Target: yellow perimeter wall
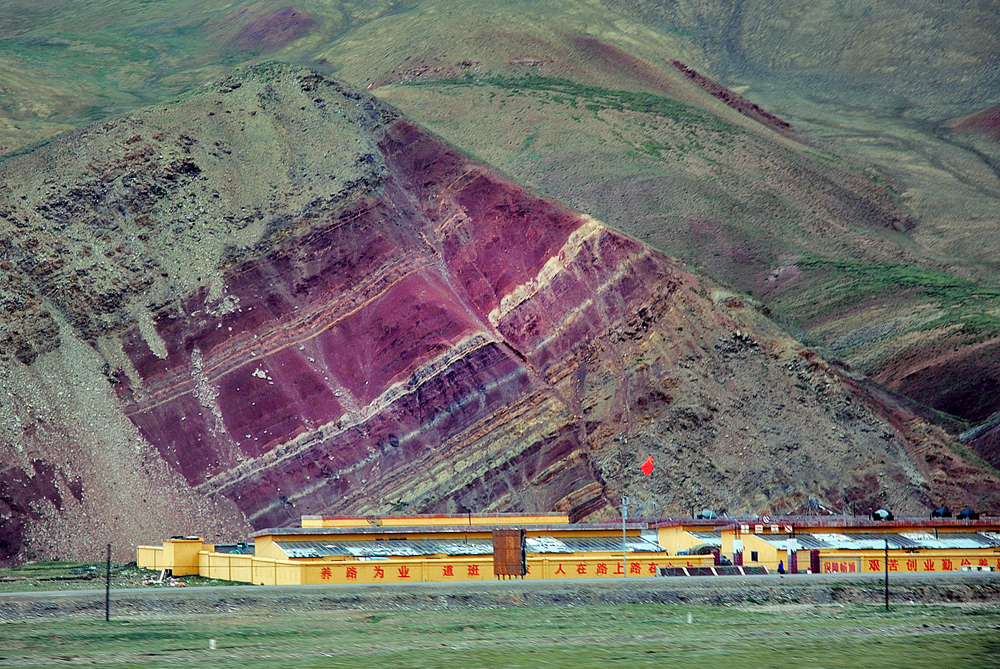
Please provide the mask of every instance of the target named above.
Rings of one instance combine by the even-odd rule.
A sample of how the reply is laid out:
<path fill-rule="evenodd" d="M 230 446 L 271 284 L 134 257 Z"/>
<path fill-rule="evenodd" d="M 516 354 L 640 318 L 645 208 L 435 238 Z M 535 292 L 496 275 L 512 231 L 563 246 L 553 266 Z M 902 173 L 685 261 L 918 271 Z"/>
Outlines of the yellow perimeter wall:
<path fill-rule="evenodd" d="M 137 565 L 139 568 L 156 570 L 166 568 L 163 556 L 163 546 L 137 546 Z"/>
<path fill-rule="evenodd" d="M 1000 572 L 1000 556 L 992 549 L 947 550 L 933 549 L 922 549 L 916 552 L 908 553 L 902 550 L 889 550 L 888 572 L 918 573 L 960 570 L 962 566 L 991 567 Z M 820 551 L 820 572 L 827 573 L 885 572 L 885 556 L 884 551 Z M 800 571 L 802 555 L 800 551 Z"/>
<path fill-rule="evenodd" d="M 403 558 L 386 560 L 320 559 L 295 560 L 212 552 L 213 546 L 185 539 L 179 547 L 176 542 L 166 542 L 163 547 L 139 546 L 137 552 L 138 567 L 152 570 L 171 569 L 174 575 L 200 575 L 207 578 L 266 585 L 432 582 L 487 580 L 494 579 L 492 558 L 487 556 Z M 913 552 L 896 549 L 889 552 L 889 571 L 906 573 L 956 571 L 964 566 L 1000 568 L 1000 552 L 993 549 L 945 550 L 925 549 Z M 621 558 L 618 554 L 564 554 L 529 556 L 527 578 L 538 579 L 623 577 Z M 875 550 L 855 551 L 824 549 L 820 551 L 820 572 L 825 573 L 883 572 L 885 568 L 884 551 Z M 713 556 L 690 556 L 635 554 L 628 557 L 628 576 L 653 576 L 658 567 L 712 566 Z M 780 560 L 789 566 L 787 552 L 778 550 L 766 542 L 745 535 L 745 566 L 764 566 L 774 572 Z M 799 572 L 809 569 L 809 550 L 799 550 L 798 555 Z M 758 550 L 758 560 L 754 562 L 749 559 L 751 550 Z"/>
<path fill-rule="evenodd" d="M 204 549 L 193 555 L 190 546 L 173 553 L 181 562 L 166 563 L 164 547 L 139 546 L 138 551 L 138 567 L 149 569 L 172 569 L 174 575 L 198 574 L 207 578 L 265 585 L 436 582 L 490 580 L 494 579 L 492 558 L 479 556 L 408 558 L 381 560 L 320 559 L 298 560 L 265 558 L 249 555 L 216 553 Z M 1000 554 L 991 549 L 958 551 L 927 549 L 907 554 L 904 550 L 889 550 L 889 571 L 905 573 L 955 571 L 963 566 L 1000 568 Z M 541 579 L 622 577 L 622 563 L 619 555 L 572 555 L 528 557 L 528 579 Z M 885 567 L 883 551 L 842 551 L 825 549 L 820 551 L 820 568 L 823 573 L 883 572 Z M 658 567 L 712 566 L 713 556 L 630 555 L 628 559 L 628 576 L 654 576 Z M 749 560 L 749 546 L 745 554 L 745 566 L 762 565 L 774 572 L 780 559 L 788 567 L 787 553 L 761 541 L 757 546 L 770 548 L 766 555 L 760 550 L 757 563 Z M 804 573 L 809 567 L 809 550 L 800 550 L 798 554 L 799 571 Z"/>
<path fill-rule="evenodd" d="M 179 547 L 168 541 L 162 547 L 140 546 L 136 554 L 139 568 L 160 570 L 171 569 L 174 575 L 200 575 L 207 578 L 266 585 L 434 582 L 494 580 L 492 556 L 403 558 L 387 560 L 319 559 L 295 560 L 213 552 L 214 546 L 186 540 Z M 620 554 L 562 554 L 528 557 L 528 579 L 588 578 L 645 577 L 656 575 L 658 567 L 709 566 L 713 564 L 712 556 L 675 556 L 640 554 L 628 556 L 627 572 L 623 568 Z"/>
<path fill-rule="evenodd" d="M 411 583 L 494 580 L 493 563 L 491 557 L 417 558 L 386 560 L 291 561 L 242 555 L 221 554 L 204 551 L 199 556 L 200 575 L 210 578 L 254 583 L 260 585 Z M 528 579 L 591 578 L 622 578 L 623 572 L 620 556 L 582 557 L 578 555 L 561 555 L 557 557 L 535 557 L 527 559 Z M 650 556 L 633 559 L 630 555 L 627 576 L 646 577 L 655 575 L 658 567 L 675 566 L 709 566 L 713 564 L 712 556 Z"/>

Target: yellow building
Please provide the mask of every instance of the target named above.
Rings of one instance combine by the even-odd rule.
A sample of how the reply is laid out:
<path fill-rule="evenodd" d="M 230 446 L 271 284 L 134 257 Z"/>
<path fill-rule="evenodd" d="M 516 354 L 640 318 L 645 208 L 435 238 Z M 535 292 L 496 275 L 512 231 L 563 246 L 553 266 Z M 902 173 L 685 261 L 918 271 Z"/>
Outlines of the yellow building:
<path fill-rule="evenodd" d="M 170 569 L 175 576 L 199 574 L 199 554 L 206 551 L 211 552 L 216 548 L 212 545 L 204 543 L 202 538 L 193 536 L 174 537 L 165 541 L 161 547 L 141 546 L 137 547 L 137 563 L 139 567 L 156 570 Z"/>
<path fill-rule="evenodd" d="M 972 569 L 1000 570 L 1000 518 L 970 521 L 947 519 L 903 519 L 885 522 L 864 518 L 842 517 L 828 518 L 796 517 L 764 523 L 759 521 L 746 522 L 736 521 L 721 529 L 722 553 L 736 558 L 736 553 L 742 552 L 742 565 L 763 566 L 774 572 L 781 562 L 786 570 L 792 570 L 792 551 L 796 558 L 798 572 L 845 573 L 882 572 L 886 566 L 886 541 L 888 541 L 889 572 L 907 573 L 953 571 Z"/>
<path fill-rule="evenodd" d="M 793 517 L 770 521 L 730 519 L 642 521 L 629 522 L 625 528 L 625 560 L 621 523 L 571 524 L 565 514 L 514 515 L 516 514 L 367 517 L 305 516 L 301 527 L 262 530 L 253 535 L 253 544 L 240 547 L 213 546 L 196 537 L 173 537 L 160 547 L 138 546 L 138 566 L 154 570 L 171 569 L 174 575 L 198 574 L 210 578 L 258 584 L 322 584 L 442 582 L 494 579 L 493 530 L 508 528 L 524 529 L 528 579 L 645 577 L 656 575 L 659 567 L 707 567 L 715 564 L 714 552 L 737 565 L 792 570 L 794 553 L 798 572 L 849 573 L 890 571 L 916 573 L 975 569 L 1000 570 L 1000 519 L 966 520 L 938 519 L 906 519 L 882 522 L 850 517 Z M 886 539 L 889 543 L 888 564 L 885 555 Z"/>
<path fill-rule="evenodd" d="M 171 539 L 161 547 L 138 547 L 138 564 L 142 568 L 173 569 L 175 574 L 196 573 L 211 578 L 267 585 L 442 582 L 494 579 L 493 552 L 493 529 L 517 527 L 526 531 L 526 575 L 528 579 L 646 577 L 656 575 L 660 566 L 711 566 L 712 556 L 673 555 L 657 542 L 657 533 L 641 521 L 625 525 L 625 560 L 621 524 L 570 524 L 566 514 L 513 515 L 515 514 L 368 517 L 305 516 L 301 527 L 262 530 L 253 535 L 253 555 L 218 551 L 207 545 L 201 550 L 187 544 L 180 552 Z"/>
<path fill-rule="evenodd" d="M 667 519 L 656 523 L 658 543 L 667 550 L 675 554 L 688 555 L 699 549 L 711 548 L 722 549 L 722 535 L 721 528 L 730 525 L 731 521 L 683 519 Z"/>

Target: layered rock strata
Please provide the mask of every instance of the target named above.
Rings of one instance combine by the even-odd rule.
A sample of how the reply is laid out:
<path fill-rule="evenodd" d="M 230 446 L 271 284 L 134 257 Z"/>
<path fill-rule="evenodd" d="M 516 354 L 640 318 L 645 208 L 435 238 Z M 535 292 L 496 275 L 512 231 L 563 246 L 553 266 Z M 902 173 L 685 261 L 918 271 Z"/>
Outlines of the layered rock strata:
<path fill-rule="evenodd" d="M 615 517 L 618 496 L 627 490 L 646 515 L 686 512 L 697 505 L 728 511 L 782 512 L 811 499 L 860 512 L 887 505 L 902 513 L 936 505 L 997 504 L 997 478 L 950 453 L 947 435 L 916 432 L 863 385 L 786 338 L 745 302 L 686 273 L 676 261 L 503 177 L 369 98 L 306 70 L 268 64 L 241 73 L 184 100 L 89 128 L 2 166 L 2 386 L 2 560 L 91 553 L 111 536 L 127 557 L 130 545 L 184 532 L 236 540 L 248 529 L 294 523 L 302 513 L 414 511 L 564 510 L 574 519 Z M 657 460 L 655 475 L 644 479 L 637 467 L 651 453 Z"/>

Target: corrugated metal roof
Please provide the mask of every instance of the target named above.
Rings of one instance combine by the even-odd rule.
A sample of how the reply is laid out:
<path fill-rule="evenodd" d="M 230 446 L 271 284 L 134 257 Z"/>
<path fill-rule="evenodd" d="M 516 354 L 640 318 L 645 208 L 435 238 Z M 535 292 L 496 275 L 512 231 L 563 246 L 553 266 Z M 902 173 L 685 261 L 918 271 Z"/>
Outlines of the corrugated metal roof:
<path fill-rule="evenodd" d="M 989 548 L 1000 544 L 1000 542 L 995 542 L 989 537 L 976 533 L 942 532 L 935 537 L 932 533 L 926 532 L 913 533 L 901 533 L 905 536 L 919 543 L 922 547 L 931 548 Z"/>
<path fill-rule="evenodd" d="M 894 549 L 905 548 L 920 548 L 919 544 L 908 538 L 894 533 L 887 534 L 875 533 L 853 533 L 849 534 L 835 533 L 814 533 L 810 534 L 797 534 L 792 537 L 788 535 L 758 536 L 782 550 L 786 549 L 788 539 L 794 538 L 797 542 L 800 549 L 819 549 L 823 548 L 840 549 L 853 549 L 858 550 L 883 548 L 885 544 L 885 537 L 889 538 L 889 547 Z"/>
<path fill-rule="evenodd" d="M 718 548 L 722 546 L 721 531 L 702 531 L 688 530 L 687 533 L 699 540 L 706 545 Z"/>
<path fill-rule="evenodd" d="M 428 555 L 492 555 L 493 549 L 491 541 L 476 540 L 467 542 L 443 539 L 422 540 L 364 541 L 274 541 L 275 545 L 291 558 L 317 558 L 333 556 L 352 556 L 358 558 L 387 557 L 416 557 Z M 608 538 L 594 537 L 556 539 L 552 537 L 529 537 L 526 541 L 527 553 L 621 552 L 622 540 Z M 625 545 L 628 552 L 664 552 L 664 548 L 644 539 L 629 538 Z"/>
<path fill-rule="evenodd" d="M 689 530 L 687 533 L 697 538 L 702 539 L 708 539 L 717 538 L 721 540 L 721 531 L 699 531 Z"/>
<path fill-rule="evenodd" d="M 275 544 L 290 557 L 307 558 L 334 556 L 373 557 L 417 557 L 427 555 L 492 555 L 492 543 L 481 541 L 464 542 L 451 540 L 414 540 L 412 541 L 340 541 L 336 542 L 314 541 L 276 541 Z"/>
<path fill-rule="evenodd" d="M 987 548 L 1000 545 L 1000 536 L 997 541 L 983 533 L 939 533 L 937 538 L 930 532 L 879 533 L 863 532 L 861 533 L 819 533 L 788 535 L 754 535 L 781 550 L 787 550 L 787 542 L 791 537 L 796 540 L 800 549 L 816 549 L 823 548 L 857 550 L 874 550 L 884 548 L 886 539 L 891 549 L 923 548 L 958 549 L 968 549 Z"/>
<path fill-rule="evenodd" d="M 767 536 L 755 535 L 759 538 L 764 539 L 781 550 L 786 550 L 788 539 L 794 538 L 800 550 L 808 550 L 824 548 L 831 548 L 834 546 L 816 535 L 804 534 L 797 534 L 793 537 L 790 535 L 771 535 Z"/>
<path fill-rule="evenodd" d="M 560 540 L 553 537 L 528 537 L 526 540 L 526 548 L 528 552 L 541 553 L 570 553 L 574 552 L 567 544 Z"/>
<path fill-rule="evenodd" d="M 887 537 L 890 548 L 921 548 L 921 543 L 913 538 L 904 533 L 863 533 L 853 533 L 841 535 L 846 543 L 850 543 L 863 544 L 863 548 L 884 548 Z"/>
<path fill-rule="evenodd" d="M 583 538 L 562 539 L 562 542 L 574 552 L 620 552 L 622 548 L 622 540 L 615 538 L 591 537 Z M 663 552 L 666 550 L 654 542 L 641 538 L 629 537 L 625 543 L 627 552 Z"/>

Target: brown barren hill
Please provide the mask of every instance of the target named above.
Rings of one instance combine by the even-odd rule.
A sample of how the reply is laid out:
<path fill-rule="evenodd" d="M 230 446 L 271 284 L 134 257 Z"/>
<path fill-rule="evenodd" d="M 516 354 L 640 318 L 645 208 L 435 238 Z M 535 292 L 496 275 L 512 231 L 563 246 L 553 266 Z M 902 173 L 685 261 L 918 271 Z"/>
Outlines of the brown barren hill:
<path fill-rule="evenodd" d="M 301 514 L 458 511 L 567 511 L 573 519 L 614 518 L 620 494 L 628 490 L 640 513 L 686 513 L 693 505 L 731 513 L 789 511 L 811 498 L 832 507 L 917 513 L 942 504 L 997 509 L 1000 486 L 993 470 L 962 459 L 953 440 L 916 413 L 786 337 L 743 300 L 685 271 L 677 261 L 514 182 L 450 146 L 372 98 L 305 69 L 270 64 L 253 67 L 172 104 L 93 125 L 0 166 L 0 238 L 5 260 L 0 273 L 0 487 L 0 561 L 93 555 L 110 539 L 124 560 L 134 545 L 176 534 L 200 534 L 218 540 L 243 538 L 247 529 L 296 523 Z M 637 468 L 651 454 L 657 463 L 653 477 Z"/>
<path fill-rule="evenodd" d="M 307 35 L 316 24 L 315 19 L 309 14 L 292 6 L 286 6 L 270 9 L 263 3 L 243 3 L 223 17 L 207 23 L 208 34 L 212 35 L 215 41 L 221 41 L 238 50 L 255 53 L 270 53 L 278 50 Z"/>
<path fill-rule="evenodd" d="M 954 132 L 968 134 L 976 134 L 988 137 L 1000 143 L 1000 105 L 996 105 L 985 110 L 965 117 L 952 124 L 949 128 Z"/>

